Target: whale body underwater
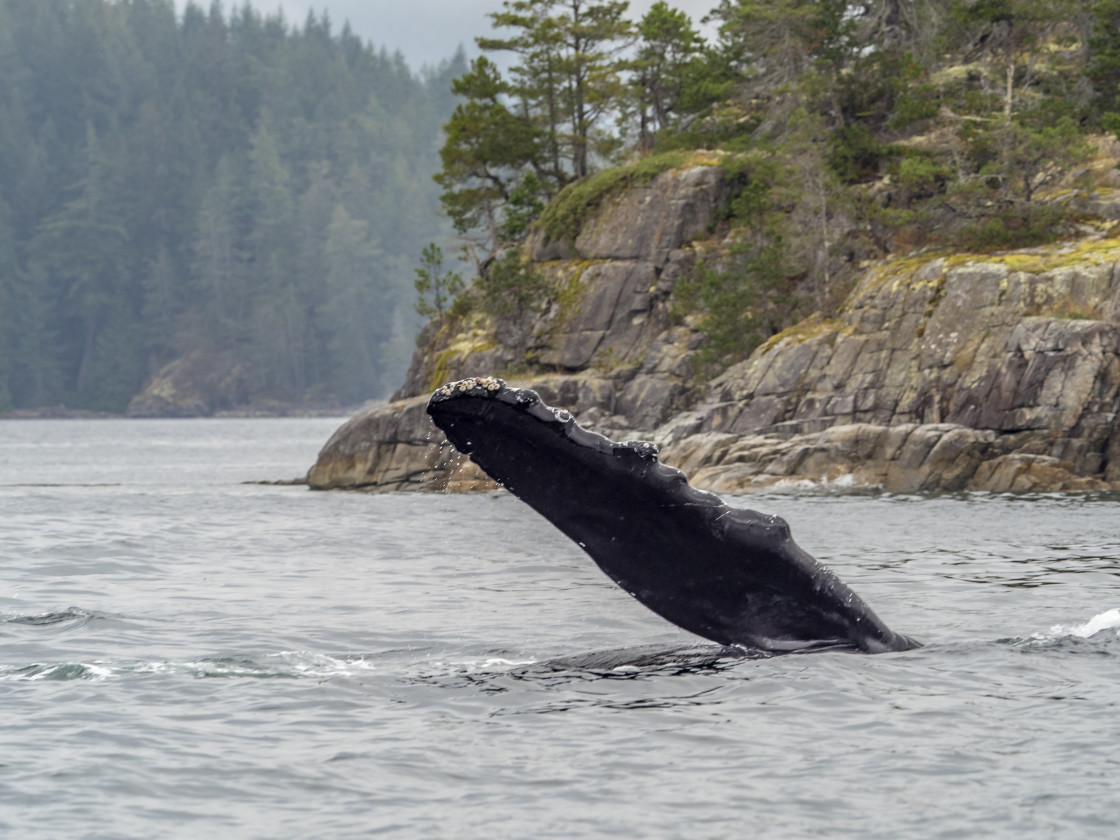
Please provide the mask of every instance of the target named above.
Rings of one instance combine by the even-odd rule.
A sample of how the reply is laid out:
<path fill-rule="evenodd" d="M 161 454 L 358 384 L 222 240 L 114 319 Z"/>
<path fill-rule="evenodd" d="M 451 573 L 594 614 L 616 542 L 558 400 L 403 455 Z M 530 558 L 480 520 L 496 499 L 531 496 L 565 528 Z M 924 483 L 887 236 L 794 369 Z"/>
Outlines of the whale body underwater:
<path fill-rule="evenodd" d="M 498 378 L 478 377 L 444 385 L 432 394 L 426 410 L 451 443 L 497 482 L 542 515 L 582 548 L 606 575 L 646 607 L 681 628 L 723 646 L 728 655 L 767 655 L 835 650 L 874 653 L 909 650 L 921 645 L 889 629 L 855 593 L 793 541 L 788 524 L 779 517 L 727 506 L 717 495 L 691 487 L 682 472 L 659 462 L 656 444 L 643 441 L 615 442 L 580 426 L 568 411 L 546 406 L 535 391 L 513 388 Z"/>

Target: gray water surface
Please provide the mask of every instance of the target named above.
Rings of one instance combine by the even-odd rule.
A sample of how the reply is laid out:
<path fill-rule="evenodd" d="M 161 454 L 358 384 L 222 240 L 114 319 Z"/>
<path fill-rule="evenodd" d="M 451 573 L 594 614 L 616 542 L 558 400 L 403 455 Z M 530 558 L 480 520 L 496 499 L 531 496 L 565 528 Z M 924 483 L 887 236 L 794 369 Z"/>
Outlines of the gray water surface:
<path fill-rule="evenodd" d="M 1060 837 L 1110 836 L 1120 821 L 1120 499 L 1115 496 L 925 497 L 797 491 L 739 498 L 738 503 L 786 517 L 798 542 L 832 568 L 894 628 L 928 643 L 922 650 L 878 656 L 828 653 L 761 660 L 554 671 L 547 660 L 602 649 L 697 642 L 650 613 L 612 585 L 574 545 L 512 497 L 320 494 L 302 488 L 239 483 L 299 476 L 340 421 L 325 419 L 157 421 L 7 421 L 0 431 L 0 836 L 27 838 L 401 838 Z"/>

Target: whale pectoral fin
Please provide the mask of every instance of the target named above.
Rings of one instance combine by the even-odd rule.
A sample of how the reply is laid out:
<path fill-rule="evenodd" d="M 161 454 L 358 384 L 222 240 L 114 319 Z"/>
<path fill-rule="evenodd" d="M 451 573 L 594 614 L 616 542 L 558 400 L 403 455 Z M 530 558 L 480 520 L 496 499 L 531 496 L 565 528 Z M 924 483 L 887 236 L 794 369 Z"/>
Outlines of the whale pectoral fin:
<path fill-rule="evenodd" d="M 722 645 L 756 647 L 772 651 L 848 649 L 872 652 L 909 649 L 915 643 L 890 631 L 851 590 L 792 541 L 788 524 L 778 517 L 728 507 L 716 495 L 690 487 L 683 473 L 658 462 L 656 445 L 640 441 L 617 443 L 579 426 L 568 412 L 547 407 L 534 392 L 509 388 L 501 379 L 475 378 L 442 387 L 431 398 L 427 411 L 452 443 L 492 477 L 540 513 L 589 554 L 604 572 L 644 605 L 680 627 Z"/>

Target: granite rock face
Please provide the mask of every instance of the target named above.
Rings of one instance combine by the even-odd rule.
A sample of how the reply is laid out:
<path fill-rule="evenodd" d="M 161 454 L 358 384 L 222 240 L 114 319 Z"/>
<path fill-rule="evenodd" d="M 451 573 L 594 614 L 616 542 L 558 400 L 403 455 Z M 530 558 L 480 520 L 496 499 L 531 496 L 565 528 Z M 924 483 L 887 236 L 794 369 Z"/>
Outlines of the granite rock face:
<path fill-rule="evenodd" d="M 671 444 L 662 451 L 666 460 L 693 471 L 697 483 L 731 492 L 770 485 L 788 478 L 880 485 L 898 492 L 970 490 L 1013 491 L 1120 489 L 1120 281 L 1119 242 L 1106 240 L 1067 249 L 1019 252 L 985 260 L 959 257 L 889 263 L 869 272 L 850 297 L 841 318 L 833 322 L 806 322 L 782 335 L 718 378 L 703 405 L 661 431 Z"/>
<path fill-rule="evenodd" d="M 572 242 L 546 242 L 538 235 L 527 246 L 556 293 L 542 312 L 502 318 L 475 317 L 454 332 L 434 322 L 424 329 L 406 382 L 392 403 L 353 418 L 327 444 L 309 475 L 310 486 L 372 489 L 482 489 L 494 486 L 468 462 L 460 462 L 422 411 L 429 392 L 442 383 L 472 376 L 503 375 L 517 386 L 537 389 L 546 403 L 572 411 L 582 424 L 613 438 L 651 437 L 661 444 L 663 460 L 686 471 L 695 486 L 733 493 L 797 480 L 883 487 L 896 492 L 1009 491 L 1080 491 L 1120 488 L 1120 240 L 1093 234 L 1075 242 L 994 255 L 927 255 L 886 261 L 869 267 L 834 321 L 814 316 L 779 335 L 703 389 L 691 381 L 690 356 L 704 340 L 695 330 L 670 318 L 669 297 L 679 279 L 689 274 L 698 256 L 691 240 L 710 229 L 728 192 L 722 169 L 702 166 L 664 174 L 603 204 Z M 529 365 L 553 371 L 530 379 L 509 373 Z"/>
<path fill-rule="evenodd" d="M 127 411 L 129 417 L 187 418 L 212 416 L 215 412 L 244 404 L 247 400 L 247 389 L 242 370 L 239 364 L 217 352 L 199 348 L 169 363 L 159 370 L 140 393 L 130 401 Z"/>
<path fill-rule="evenodd" d="M 493 483 L 465 457 L 460 456 L 433 425 L 425 412 L 427 400 L 426 396 L 397 401 L 357 415 L 337 430 L 320 452 L 317 462 L 308 473 L 308 485 L 316 489 L 391 490 L 433 490 L 466 491 L 493 489 Z"/>
<path fill-rule="evenodd" d="M 527 246 L 554 292 L 543 311 L 491 319 L 476 313 L 454 331 L 433 321 L 424 328 L 405 383 L 389 404 L 353 417 L 329 440 L 308 475 L 309 486 L 319 489 L 407 490 L 478 489 L 494 486 L 468 462 L 460 464 L 421 408 L 431 390 L 444 382 L 505 372 L 512 385 L 535 388 L 547 403 L 573 411 L 584 424 L 612 437 L 646 436 L 696 397 L 690 389 L 688 355 L 698 346 L 698 338 L 690 328 L 671 323 L 668 299 L 677 281 L 688 273 L 697 258 L 688 240 L 707 231 L 725 201 L 727 189 L 724 171 L 715 165 L 665 172 L 605 203 L 584 225 L 575 242 L 544 242 L 539 233 Z M 507 373 L 529 365 L 554 372 L 529 379 Z"/>
<path fill-rule="evenodd" d="M 671 252 L 708 227 L 725 198 L 726 184 L 724 172 L 717 166 L 696 166 L 662 173 L 645 186 L 633 186 L 601 207 L 597 213 L 583 225 L 574 242 L 547 239 L 539 231 L 530 238 L 529 246 L 531 257 L 535 262 L 599 259 L 648 262 L 660 266 L 667 264 Z"/>

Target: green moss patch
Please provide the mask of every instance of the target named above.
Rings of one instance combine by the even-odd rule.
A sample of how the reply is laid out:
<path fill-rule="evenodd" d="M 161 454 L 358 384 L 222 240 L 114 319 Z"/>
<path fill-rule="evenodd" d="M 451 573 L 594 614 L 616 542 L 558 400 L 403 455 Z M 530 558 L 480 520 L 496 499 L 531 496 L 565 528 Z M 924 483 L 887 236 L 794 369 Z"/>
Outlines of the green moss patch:
<path fill-rule="evenodd" d="M 450 345 L 436 354 L 432 366 L 432 372 L 429 378 L 428 390 L 434 390 L 448 381 L 452 363 L 457 358 L 464 359 L 471 354 L 484 352 L 497 346 L 497 342 L 490 330 L 473 329 L 467 332 L 457 334 L 451 340 Z"/>
<path fill-rule="evenodd" d="M 538 222 L 546 241 L 562 240 L 574 243 L 588 218 L 607 198 L 634 184 L 647 185 L 656 176 L 669 170 L 681 168 L 693 161 L 696 156 L 692 151 L 675 150 L 650 156 L 627 165 L 597 172 L 565 187 L 545 209 Z"/>

